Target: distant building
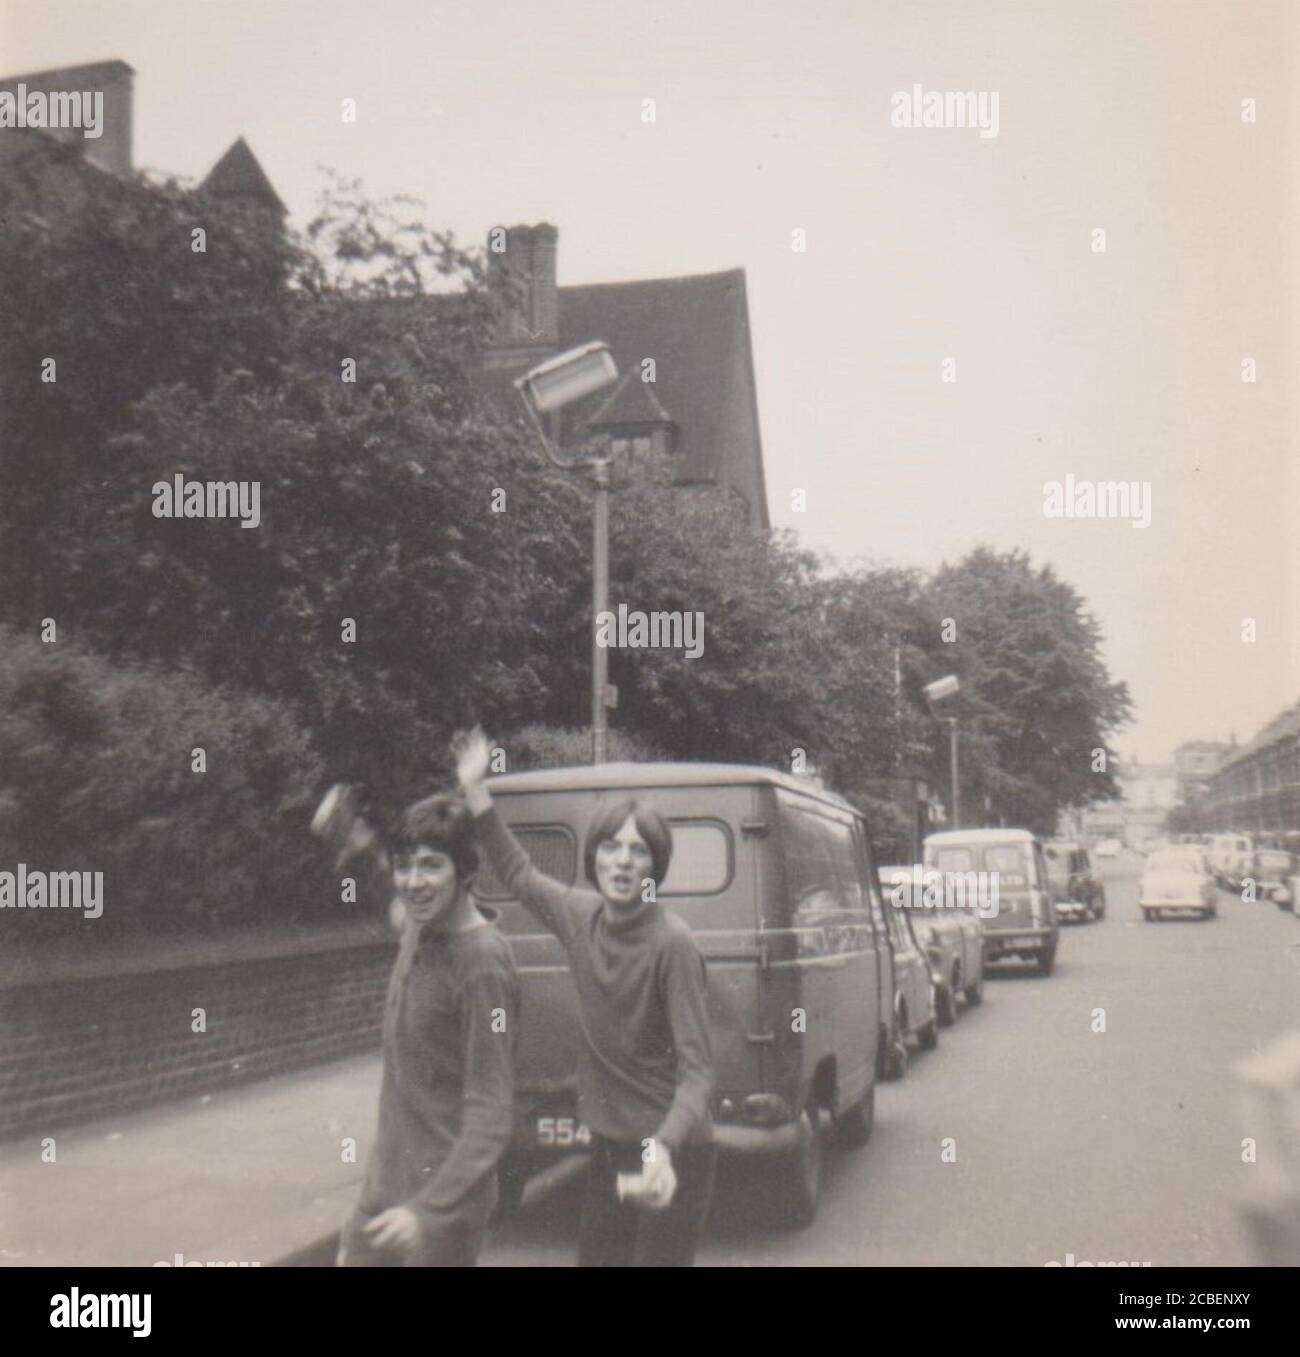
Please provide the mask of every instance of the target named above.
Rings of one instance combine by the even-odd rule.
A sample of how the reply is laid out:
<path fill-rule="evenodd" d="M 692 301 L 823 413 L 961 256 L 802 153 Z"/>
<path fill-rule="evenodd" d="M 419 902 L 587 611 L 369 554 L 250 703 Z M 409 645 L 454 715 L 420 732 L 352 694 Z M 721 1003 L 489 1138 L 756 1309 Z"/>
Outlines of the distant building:
<path fill-rule="evenodd" d="M 1118 761 L 1115 774 L 1121 798 L 1085 808 L 1078 816 L 1079 835 L 1092 842 L 1107 838 L 1120 838 L 1135 848 L 1150 839 L 1163 837 L 1170 812 L 1179 804 L 1180 794 L 1176 763 L 1156 764 L 1126 759 Z"/>
<path fill-rule="evenodd" d="M 1300 703 L 1276 715 L 1250 742 L 1230 752 L 1209 776 L 1206 807 L 1213 828 L 1261 833 L 1300 832 Z"/>

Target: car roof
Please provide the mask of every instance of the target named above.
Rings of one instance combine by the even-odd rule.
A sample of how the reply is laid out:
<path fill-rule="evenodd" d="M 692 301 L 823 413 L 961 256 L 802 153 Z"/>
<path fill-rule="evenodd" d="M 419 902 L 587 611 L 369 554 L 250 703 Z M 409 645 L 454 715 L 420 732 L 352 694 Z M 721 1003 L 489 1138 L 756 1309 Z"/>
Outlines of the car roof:
<path fill-rule="evenodd" d="M 683 762 L 616 762 L 596 765 L 582 765 L 501 775 L 487 779 L 489 791 L 502 793 L 755 785 L 778 787 L 859 814 L 855 807 L 839 795 L 814 782 L 762 766 Z"/>
<path fill-rule="evenodd" d="M 925 843 L 953 843 L 964 842 L 985 843 L 1008 842 L 1033 842 L 1036 837 L 1031 831 L 1019 828 L 986 828 L 980 829 L 941 831 L 926 836 Z"/>

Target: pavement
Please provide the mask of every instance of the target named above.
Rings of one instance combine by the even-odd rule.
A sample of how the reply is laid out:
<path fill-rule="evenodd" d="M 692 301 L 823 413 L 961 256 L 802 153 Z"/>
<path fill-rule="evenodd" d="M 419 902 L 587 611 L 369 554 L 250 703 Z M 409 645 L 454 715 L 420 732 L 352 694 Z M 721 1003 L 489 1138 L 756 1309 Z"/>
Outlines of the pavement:
<path fill-rule="evenodd" d="M 863 1149 L 830 1155 L 822 1213 L 807 1231 L 779 1231 L 763 1223 L 763 1176 L 749 1164 L 724 1164 L 699 1262 L 706 1265 L 871 1264 L 1041 1265 L 1066 1259 L 1151 1261 L 1155 1266 L 1258 1263 L 1241 1223 L 1240 1204 L 1258 1171 L 1241 1153 L 1245 1138 L 1258 1139 L 1259 1167 L 1273 1152 L 1243 1104 L 1233 1067 L 1300 1020 L 1300 920 L 1268 903 L 1247 903 L 1221 892 L 1219 919 L 1143 923 L 1136 904 L 1136 860 L 1108 868 L 1106 920 L 1064 928 L 1054 975 L 1045 979 L 1008 969 L 987 984 L 985 1003 L 943 1031 L 939 1050 L 916 1057 L 904 1081 L 880 1087 L 873 1141 Z M 373 1130 L 380 1070 L 378 1053 L 54 1132 L 54 1163 L 44 1162 L 38 1133 L 0 1145 L 0 1263 L 8 1265 L 151 1265 L 161 1262 L 326 1263 L 333 1235 L 357 1196 Z M 521 1213 L 492 1227 L 481 1261 L 486 1265 L 565 1266 L 575 1258 L 581 1161 L 572 1160 L 530 1184 Z"/>
<path fill-rule="evenodd" d="M 144 1265 L 183 1260 L 268 1265 L 334 1232 L 357 1197 L 374 1126 L 381 1063 L 377 1053 L 52 1132 L 54 1163 L 42 1162 L 42 1136 L 36 1132 L 0 1145 L 0 1263 L 11 1266 Z"/>

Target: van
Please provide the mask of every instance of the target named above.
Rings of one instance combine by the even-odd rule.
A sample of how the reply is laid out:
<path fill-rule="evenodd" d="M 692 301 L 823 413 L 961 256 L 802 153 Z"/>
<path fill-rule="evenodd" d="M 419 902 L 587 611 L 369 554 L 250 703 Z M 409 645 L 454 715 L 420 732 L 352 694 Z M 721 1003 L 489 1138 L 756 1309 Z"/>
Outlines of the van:
<path fill-rule="evenodd" d="M 493 801 L 538 868 L 568 885 L 578 882 L 587 830 L 613 800 L 634 797 L 655 808 L 673 828 L 673 855 L 657 898 L 691 927 L 706 962 L 708 1004 L 716 1078 L 713 1110 L 716 1140 L 722 1154 L 750 1157 L 771 1183 L 765 1198 L 782 1222 L 807 1225 L 816 1213 L 822 1185 L 825 1122 L 841 1144 L 861 1145 L 872 1132 L 877 1061 L 895 1039 L 892 973 L 883 904 L 862 816 L 844 800 L 804 780 L 762 768 L 714 764 L 622 763 L 511 774 L 490 779 Z M 500 1177 L 505 1207 L 517 1204 L 527 1177 L 559 1156 L 584 1150 L 592 1137 L 576 1117 L 577 1000 L 562 946 L 484 869 L 474 891 L 498 912 L 520 973 L 521 1007 L 516 1059 L 516 1126 Z"/>
<path fill-rule="evenodd" d="M 1209 865 L 1212 874 L 1222 888 L 1233 890 L 1240 889 L 1242 882 L 1252 871 L 1255 844 L 1249 835 L 1234 833 L 1220 833 L 1211 836 L 1208 854 Z"/>
<path fill-rule="evenodd" d="M 1048 869 L 1049 887 L 1058 918 L 1101 920 L 1105 913 L 1105 890 L 1094 876 L 1087 851 L 1078 843 L 1066 841 L 1053 841 L 1042 846 Z"/>
<path fill-rule="evenodd" d="M 1041 842 L 1028 830 L 999 828 L 943 831 L 926 837 L 923 855 L 925 868 L 946 873 L 977 873 L 996 885 L 996 913 L 984 912 L 985 961 L 990 962 L 1014 956 L 1035 961 L 1040 975 L 1051 975 L 1059 941 L 1059 925 L 1054 906 Z"/>

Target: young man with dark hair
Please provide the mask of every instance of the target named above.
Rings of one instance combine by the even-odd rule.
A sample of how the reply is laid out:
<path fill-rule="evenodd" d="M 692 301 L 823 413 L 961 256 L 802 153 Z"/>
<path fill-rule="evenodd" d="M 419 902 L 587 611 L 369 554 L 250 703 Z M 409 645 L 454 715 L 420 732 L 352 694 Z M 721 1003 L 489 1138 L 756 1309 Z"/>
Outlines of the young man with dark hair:
<path fill-rule="evenodd" d="M 478 864 L 472 820 L 462 800 L 439 794 L 408 807 L 386 848 L 396 892 L 394 918 L 401 928 L 400 952 L 389 983 L 383 1026 L 383 1066 L 377 1136 L 369 1161 L 360 1204 L 344 1226 L 338 1261 L 341 1266 L 474 1266 L 496 1198 L 496 1163 L 509 1142 L 513 1125 L 513 1052 L 519 1002 L 518 983 L 509 946 L 494 925 L 495 915 L 468 893 Z M 353 822 L 333 835 L 355 846 L 375 840 Z"/>
<path fill-rule="evenodd" d="M 663 883 L 672 854 L 672 830 L 655 810 L 630 799 L 611 806 L 590 828 L 584 852 L 585 873 L 595 890 L 562 883 L 537 870 L 492 804 L 487 786 L 488 744 L 478 729 L 454 743 L 460 783 L 487 858 L 504 887 L 564 944 L 578 997 L 582 1041 L 577 1072 L 579 1115 L 594 1137 L 579 1235 L 579 1264 L 586 1266 L 690 1266 L 708 1213 L 716 1160 L 710 1109 L 714 1078 L 707 1010 L 705 964 L 687 923 L 661 907 L 647 883 Z"/>

